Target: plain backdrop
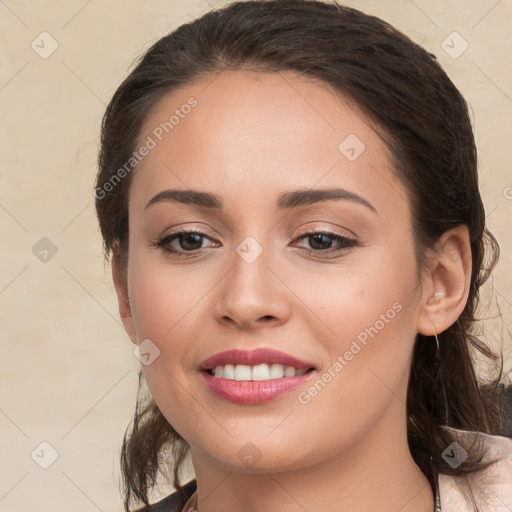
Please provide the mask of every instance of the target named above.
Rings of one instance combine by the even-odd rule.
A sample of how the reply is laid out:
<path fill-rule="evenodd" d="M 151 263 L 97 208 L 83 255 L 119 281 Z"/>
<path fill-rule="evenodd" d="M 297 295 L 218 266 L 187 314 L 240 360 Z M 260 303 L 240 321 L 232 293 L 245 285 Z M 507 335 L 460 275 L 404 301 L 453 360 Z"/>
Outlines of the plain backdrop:
<path fill-rule="evenodd" d="M 101 241 L 95 217 L 93 191 L 100 122 L 105 106 L 137 56 L 158 39 L 181 24 L 228 2 L 171 0 L 80 0 L 58 1 L 0 0 L 0 168 L 0 307 L 1 343 L 0 366 L 0 512 L 48 511 L 59 512 L 122 511 L 118 455 L 123 433 L 133 413 L 139 363 L 120 322 L 109 267 L 103 265 Z M 512 329 L 512 170 L 512 68 L 510 62 L 512 4 L 511 0 L 390 0 L 386 1 L 354 0 L 345 3 L 387 20 L 436 55 L 471 107 L 479 151 L 481 188 L 486 207 L 488 225 L 501 244 L 502 256 L 493 281 L 494 291 L 486 317 L 503 316 L 487 321 L 489 340 L 493 343 Z M 510 369 L 510 346 L 504 348 Z"/>

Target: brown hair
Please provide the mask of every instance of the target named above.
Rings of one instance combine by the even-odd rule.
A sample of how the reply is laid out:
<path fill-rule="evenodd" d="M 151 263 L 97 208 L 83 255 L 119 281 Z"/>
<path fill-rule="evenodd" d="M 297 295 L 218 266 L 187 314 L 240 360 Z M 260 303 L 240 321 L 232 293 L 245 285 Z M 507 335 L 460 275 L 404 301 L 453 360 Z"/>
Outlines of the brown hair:
<path fill-rule="evenodd" d="M 415 461 L 432 482 L 431 461 L 443 473 L 465 473 L 481 468 L 481 450 L 473 450 L 457 471 L 446 464 L 440 454 L 454 439 L 444 425 L 465 430 L 498 434 L 504 431 L 500 358 L 474 332 L 480 288 L 489 276 L 498 259 L 499 245 L 485 226 L 485 213 L 478 187 L 476 147 L 466 102 L 434 57 L 407 37 L 380 19 L 341 5 L 311 0 L 261 0 L 236 2 L 184 25 L 157 41 L 143 56 L 115 93 L 103 118 L 99 164 L 95 193 L 97 210 L 106 256 L 120 257 L 125 269 L 128 239 L 127 201 L 132 174 L 128 172 L 112 186 L 108 186 L 133 154 L 141 128 L 150 110 L 169 92 L 194 80 L 228 69 L 247 69 L 271 72 L 290 70 L 329 85 L 349 99 L 379 133 L 389 148 L 395 171 L 406 187 L 413 210 L 413 219 L 418 262 L 422 265 L 425 253 L 445 231 L 464 224 L 469 230 L 473 266 L 468 300 L 463 312 L 455 323 L 439 335 L 440 354 L 436 365 L 436 340 L 432 337 L 418 334 L 415 342 L 407 402 L 409 447 Z M 123 440 L 121 463 L 124 481 L 125 510 L 129 511 L 133 502 L 148 503 L 148 492 L 154 486 L 160 469 L 174 469 L 174 486 L 181 491 L 179 472 L 189 447 L 166 420 L 150 396 L 143 396 L 143 381 L 141 372 L 135 417 Z M 497 374 L 492 381 L 479 382 L 475 374 L 475 354 L 492 365 Z"/>

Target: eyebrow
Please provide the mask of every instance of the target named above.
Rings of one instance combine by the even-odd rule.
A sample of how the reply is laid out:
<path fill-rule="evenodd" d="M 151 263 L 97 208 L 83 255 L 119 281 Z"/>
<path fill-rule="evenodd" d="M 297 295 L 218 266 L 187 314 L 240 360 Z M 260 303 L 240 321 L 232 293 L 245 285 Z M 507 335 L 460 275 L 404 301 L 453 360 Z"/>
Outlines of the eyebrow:
<path fill-rule="evenodd" d="M 329 200 L 345 200 L 355 202 L 363 205 L 375 213 L 378 213 L 375 207 L 362 197 L 354 192 L 339 188 L 329 188 L 325 189 L 308 189 L 291 191 L 280 194 L 276 203 L 277 209 L 291 209 L 316 203 Z M 173 202 L 185 204 L 191 204 L 200 207 L 212 209 L 223 209 L 223 201 L 221 196 L 212 193 L 195 190 L 168 189 L 160 192 L 153 197 L 147 204 L 145 209 L 147 209 L 152 205 L 162 202 Z"/>

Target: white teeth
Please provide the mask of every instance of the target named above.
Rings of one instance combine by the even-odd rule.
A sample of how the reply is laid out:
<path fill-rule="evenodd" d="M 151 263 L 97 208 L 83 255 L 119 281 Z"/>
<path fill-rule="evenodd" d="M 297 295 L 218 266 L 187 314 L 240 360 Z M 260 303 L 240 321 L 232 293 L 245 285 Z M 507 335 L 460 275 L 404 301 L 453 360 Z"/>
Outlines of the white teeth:
<path fill-rule="evenodd" d="M 238 381 L 242 381 L 251 380 L 251 367 L 246 365 L 236 365 L 234 369 L 234 379 Z"/>
<path fill-rule="evenodd" d="M 270 367 L 270 377 L 271 379 L 284 377 L 284 366 L 280 364 L 272 364 Z"/>
<path fill-rule="evenodd" d="M 234 371 L 234 366 L 229 364 L 223 367 L 223 378 L 227 379 L 234 380 L 235 376 Z"/>
<path fill-rule="evenodd" d="M 269 366 L 266 364 L 261 364 L 256 366 L 252 367 L 252 371 L 251 374 L 252 380 L 257 381 L 268 380 L 270 379 L 270 375 Z"/>
<path fill-rule="evenodd" d="M 262 364 L 254 366 L 244 365 L 233 365 L 229 364 L 224 366 L 216 366 L 214 370 L 214 376 L 218 378 L 222 378 L 230 380 L 245 381 L 261 381 L 286 377 L 291 377 L 303 375 L 307 372 L 307 369 L 296 370 L 294 367 L 277 364 L 267 365 L 269 364 Z"/>
<path fill-rule="evenodd" d="M 291 377 L 295 376 L 296 371 L 294 367 L 285 367 L 284 370 L 284 376 L 287 377 Z"/>

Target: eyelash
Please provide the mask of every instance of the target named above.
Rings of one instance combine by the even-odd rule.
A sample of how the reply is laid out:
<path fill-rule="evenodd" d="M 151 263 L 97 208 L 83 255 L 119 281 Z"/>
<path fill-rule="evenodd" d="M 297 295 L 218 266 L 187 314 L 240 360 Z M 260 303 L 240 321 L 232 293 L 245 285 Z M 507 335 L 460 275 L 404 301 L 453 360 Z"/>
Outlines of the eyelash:
<path fill-rule="evenodd" d="M 297 240 L 303 240 L 316 235 L 324 235 L 330 237 L 339 243 L 341 247 L 337 249 L 303 249 L 306 254 L 317 256 L 325 254 L 333 255 L 343 252 L 348 252 L 360 244 L 355 239 L 349 238 L 330 231 L 308 231 L 297 237 Z M 191 251 L 178 251 L 169 247 L 170 243 L 181 236 L 189 234 L 196 234 L 206 238 L 210 238 L 208 234 L 200 230 L 192 229 L 188 229 L 175 232 L 165 236 L 150 244 L 160 249 L 167 254 L 171 254 L 178 257 L 195 255 L 202 249 L 198 249 Z"/>

